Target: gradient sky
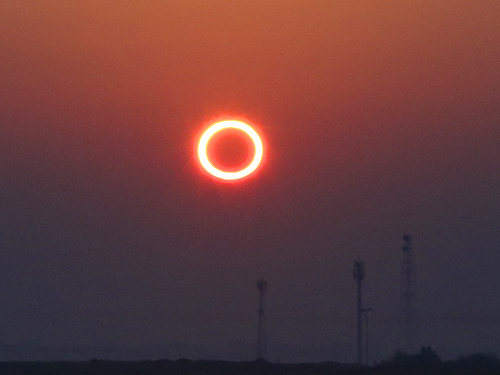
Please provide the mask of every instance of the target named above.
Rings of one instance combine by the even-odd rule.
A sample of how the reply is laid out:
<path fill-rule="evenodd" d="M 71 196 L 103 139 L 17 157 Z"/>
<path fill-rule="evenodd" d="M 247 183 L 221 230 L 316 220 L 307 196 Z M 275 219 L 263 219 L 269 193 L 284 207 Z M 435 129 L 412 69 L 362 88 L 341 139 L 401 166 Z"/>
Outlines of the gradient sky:
<path fill-rule="evenodd" d="M 254 282 L 263 276 L 268 282 L 267 318 L 268 360 L 287 362 L 332 360 L 352 363 L 356 358 L 356 290 L 352 275 L 354 260 L 366 261 L 365 306 L 371 308 L 371 358 L 380 361 L 396 351 L 403 233 L 412 233 L 417 278 L 419 330 L 414 347 L 431 346 L 445 359 L 473 352 L 500 353 L 500 173 L 500 4 L 497 0 L 235 1 L 34 1 L 6 0 L 0 7 L 0 359 L 116 359 L 171 358 L 247 360 L 255 359 L 258 291 Z M 261 127 L 269 147 L 268 162 L 256 177 L 241 184 L 219 184 L 200 173 L 192 156 L 194 136 L 206 122 L 222 115 L 244 116 Z"/>

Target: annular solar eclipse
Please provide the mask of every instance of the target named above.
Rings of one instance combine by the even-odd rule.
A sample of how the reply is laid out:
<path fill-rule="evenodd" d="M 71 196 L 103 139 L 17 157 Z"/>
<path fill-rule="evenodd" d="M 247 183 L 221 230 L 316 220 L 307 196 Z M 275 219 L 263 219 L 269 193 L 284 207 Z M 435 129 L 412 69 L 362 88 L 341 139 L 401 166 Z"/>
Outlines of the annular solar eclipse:
<path fill-rule="evenodd" d="M 264 142 L 258 132 L 251 126 L 241 121 L 235 120 L 225 120 L 213 124 L 204 131 L 199 139 L 197 149 L 197 154 L 198 160 L 203 171 L 204 171 L 214 178 L 226 182 L 237 182 L 252 176 L 260 167 L 264 160 Z M 209 152 L 210 148 L 216 140 L 218 135 L 228 131 L 232 131 L 247 139 L 244 140 L 252 147 L 249 147 L 251 155 L 247 159 L 241 166 L 226 168 L 216 161 L 213 153 Z"/>

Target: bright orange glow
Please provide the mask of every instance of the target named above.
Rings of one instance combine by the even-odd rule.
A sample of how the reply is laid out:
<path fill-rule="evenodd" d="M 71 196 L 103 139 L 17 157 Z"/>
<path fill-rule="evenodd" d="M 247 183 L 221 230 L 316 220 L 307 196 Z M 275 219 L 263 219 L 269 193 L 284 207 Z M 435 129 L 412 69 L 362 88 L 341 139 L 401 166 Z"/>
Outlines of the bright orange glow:
<path fill-rule="evenodd" d="M 211 175 L 216 178 L 228 182 L 235 182 L 250 176 L 257 171 L 263 162 L 264 154 L 264 145 L 262 139 L 252 126 L 237 120 L 228 120 L 215 123 L 206 129 L 200 137 L 197 149 L 198 158 L 202 168 Z M 254 152 L 253 158 L 250 158 L 251 162 L 247 166 L 242 169 L 234 171 L 225 171 L 218 168 L 209 159 L 207 148 L 212 137 L 220 131 L 226 129 L 235 129 L 245 133 L 251 140 L 253 144 Z"/>

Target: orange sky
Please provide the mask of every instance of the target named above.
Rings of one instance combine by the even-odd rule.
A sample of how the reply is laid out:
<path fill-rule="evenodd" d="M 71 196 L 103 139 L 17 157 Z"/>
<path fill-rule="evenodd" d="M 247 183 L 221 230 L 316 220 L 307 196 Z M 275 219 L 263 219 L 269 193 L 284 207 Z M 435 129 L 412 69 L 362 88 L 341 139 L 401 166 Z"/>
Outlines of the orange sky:
<path fill-rule="evenodd" d="M 499 7 L 497 1 L 482 1 L 479 5 L 466 1 L 405 1 L 389 4 L 385 1 L 311 1 L 246 2 L 216 1 L 207 6 L 206 1 L 142 2 L 132 5 L 120 1 L 73 3 L 49 1 L 34 2 L 7 2 L 2 13 L 2 68 L 8 82 L 3 88 L 14 103 L 24 100 L 42 101 L 55 111 L 69 110 L 75 96 L 89 100 L 113 100 L 124 94 L 130 100 L 148 96 L 182 111 L 214 110 L 231 97 L 234 108 L 247 110 L 242 102 L 253 101 L 260 106 L 279 108 L 292 105 L 346 107 L 368 91 L 383 97 L 398 96 L 401 100 L 427 97 L 477 95 L 486 93 L 498 84 L 496 65 L 498 54 L 496 46 L 500 37 L 497 26 Z M 65 94 L 66 101 L 54 99 Z M 203 108 L 192 108 L 193 101 Z"/>

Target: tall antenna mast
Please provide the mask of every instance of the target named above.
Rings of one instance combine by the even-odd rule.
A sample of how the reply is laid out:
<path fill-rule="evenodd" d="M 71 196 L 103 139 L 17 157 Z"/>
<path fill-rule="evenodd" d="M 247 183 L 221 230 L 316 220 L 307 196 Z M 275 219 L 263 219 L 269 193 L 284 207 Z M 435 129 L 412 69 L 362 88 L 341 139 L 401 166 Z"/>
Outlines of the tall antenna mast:
<path fill-rule="evenodd" d="M 372 308 L 365 308 L 361 310 L 365 315 L 365 361 L 366 365 L 370 365 L 369 348 L 369 312 L 372 311 Z"/>
<path fill-rule="evenodd" d="M 363 344 L 362 337 L 362 315 L 363 311 L 362 304 L 362 281 L 365 275 L 364 266 L 364 262 L 360 261 L 356 261 L 354 264 L 354 269 L 353 274 L 354 278 L 357 283 L 357 339 L 358 359 L 358 363 L 362 364 L 362 348 Z"/>
<path fill-rule="evenodd" d="M 416 323 L 415 319 L 416 311 L 416 299 L 415 278 L 415 274 L 411 244 L 411 237 L 408 233 L 403 236 L 404 245 L 402 247 L 403 255 L 402 270 L 401 297 L 400 306 L 401 306 L 399 327 L 400 333 L 400 344 L 403 350 L 408 353 L 413 350 L 413 343 L 414 335 L 416 332 Z"/>
<path fill-rule="evenodd" d="M 264 312 L 265 292 L 267 288 L 267 282 L 262 279 L 257 281 L 257 287 L 259 291 L 259 297 L 258 320 L 258 329 L 257 352 L 257 359 L 264 359 L 266 355 L 265 330 L 265 317 Z"/>

